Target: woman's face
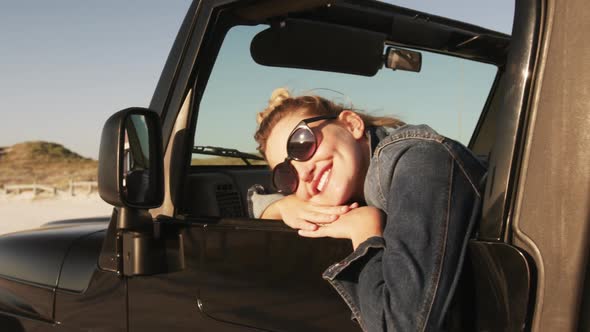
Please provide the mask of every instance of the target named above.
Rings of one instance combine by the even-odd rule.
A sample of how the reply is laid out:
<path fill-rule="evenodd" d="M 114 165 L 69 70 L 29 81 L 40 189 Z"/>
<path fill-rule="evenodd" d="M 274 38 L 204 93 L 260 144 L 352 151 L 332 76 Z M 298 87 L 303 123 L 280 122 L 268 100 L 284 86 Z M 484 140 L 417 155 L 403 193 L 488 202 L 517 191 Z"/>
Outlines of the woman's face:
<path fill-rule="evenodd" d="M 356 113 L 348 111 L 343 111 L 336 120 L 322 120 L 308 124 L 315 134 L 317 142 L 317 148 L 315 153 L 308 161 L 289 161 L 298 172 L 299 183 L 295 194 L 301 199 L 323 205 L 341 205 L 363 199 L 363 185 L 369 162 L 369 145 L 364 133 L 364 123 Z M 295 112 L 280 120 L 272 130 L 267 141 L 266 156 L 271 168 L 284 161 L 287 156 L 286 143 L 291 132 L 302 120 L 313 117 L 315 115 L 302 115 L 302 112 Z"/>

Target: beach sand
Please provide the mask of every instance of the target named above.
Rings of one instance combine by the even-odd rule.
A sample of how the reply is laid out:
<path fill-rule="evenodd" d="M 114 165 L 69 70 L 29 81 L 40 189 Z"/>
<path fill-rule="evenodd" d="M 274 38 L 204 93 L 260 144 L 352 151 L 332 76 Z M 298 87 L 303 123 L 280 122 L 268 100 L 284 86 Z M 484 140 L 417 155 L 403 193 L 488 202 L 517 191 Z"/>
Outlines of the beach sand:
<path fill-rule="evenodd" d="M 10 195 L 0 194 L 0 235 L 6 233 L 35 228 L 45 223 L 53 221 L 78 218 L 110 216 L 113 207 L 105 202 L 95 193 L 87 195 L 82 195 L 72 196 L 64 194 L 53 197 L 48 197 L 38 196 L 33 198 L 31 193 L 23 193 L 19 195 Z"/>

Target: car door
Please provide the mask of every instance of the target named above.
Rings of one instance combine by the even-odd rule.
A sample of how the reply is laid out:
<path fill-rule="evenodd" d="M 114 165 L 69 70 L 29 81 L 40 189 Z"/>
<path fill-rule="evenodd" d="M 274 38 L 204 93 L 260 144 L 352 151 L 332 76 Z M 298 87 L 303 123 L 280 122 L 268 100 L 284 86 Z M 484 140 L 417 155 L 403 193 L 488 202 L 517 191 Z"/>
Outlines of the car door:
<path fill-rule="evenodd" d="M 160 330 L 173 325 L 177 331 L 201 328 L 224 331 L 251 329 L 273 331 L 358 330 L 359 326 L 351 319 L 350 311 L 339 296 L 321 277 L 322 271 L 351 253 L 350 241 L 330 239 L 305 239 L 278 221 L 253 219 L 248 216 L 247 188 L 260 183 L 269 190 L 269 172 L 266 166 L 243 161 L 239 158 L 228 158 L 227 150 L 256 153 L 252 145 L 256 110 L 263 107 L 265 97 L 256 96 L 262 105 L 251 98 L 256 93 L 251 89 L 262 89 L 267 93 L 289 79 L 272 80 L 265 66 L 258 73 L 244 75 L 244 66 L 252 62 L 248 48 L 253 36 L 269 25 L 255 26 L 260 14 L 281 17 L 281 13 L 312 11 L 321 20 L 321 11 L 328 7 L 320 0 L 301 6 L 286 1 L 275 7 L 248 7 L 253 2 L 243 1 L 242 11 L 232 12 L 233 1 L 203 1 L 193 3 L 161 78 L 150 107 L 162 114 L 164 135 L 166 195 L 163 207 L 151 211 L 158 221 L 160 231 L 181 239 L 186 268 L 178 272 L 149 276 L 136 276 L 129 279 L 129 327 L 131 331 Z M 470 136 L 493 85 L 497 70 L 496 66 L 466 61 L 458 65 L 453 58 L 431 54 L 431 63 L 441 67 L 449 66 L 463 70 L 466 65 L 463 89 L 470 82 L 484 82 L 476 95 L 470 122 L 453 134 L 464 140 Z M 403 78 L 384 91 L 380 79 L 365 80 L 349 75 L 334 77 L 329 73 L 325 77 L 315 72 L 305 72 L 301 90 L 333 85 L 351 80 L 361 84 L 372 82 L 377 88 L 367 90 L 383 95 L 393 95 L 398 101 L 404 97 L 404 88 L 425 89 L 410 73 L 399 74 Z M 450 88 L 450 95 L 457 95 L 457 87 L 449 82 L 449 77 L 439 73 L 439 79 L 429 87 L 437 90 Z M 223 153 L 218 156 L 201 156 L 199 151 L 211 146 Z M 337 93 L 329 97 L 353 107 L 347 94 Z M 424 113 L 412 120 L 426 122 L 433 115 Z M 232 61 L 231 54 L 239 54 L 243 60 Z M 448 108 L 456 107 L 456 103 L 447 99 Z"/>

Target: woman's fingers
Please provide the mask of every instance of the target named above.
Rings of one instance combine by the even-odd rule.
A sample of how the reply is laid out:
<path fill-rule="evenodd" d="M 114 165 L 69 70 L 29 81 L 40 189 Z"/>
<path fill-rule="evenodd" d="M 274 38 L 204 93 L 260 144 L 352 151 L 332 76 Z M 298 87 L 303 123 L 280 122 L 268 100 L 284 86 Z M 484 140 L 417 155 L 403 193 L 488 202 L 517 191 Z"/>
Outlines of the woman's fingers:
<path fill-rule="evenodd" d="M 337 238 L 347 238 L 345 231 L 342 227 L 334 227 L 335 224 L 331 224 L 323 227 L 319 227 L 315 230 L 310 230 L 300 229 L 298 232 L 299 235 L 303 237 L 316 238 L 328 237 Z"/>
<path fill-rule="evenodd" d="M 353 246 L 355 247 L 369 237 L 382 235 L 382 228 L 384 217 L 383 211 L 373 207 L 358 207 L 343 215 L 339 216 L 338 220 L 330 224 L 321 225 L 315 230 L 309 230 L 303 229 L 298 232 L 300 236 L 315 238 L 323 237 L 342 238 L 347 238 L 353 240 Z"/>
<path fill-rule="evenodd" d="M 310 230 L 300 229 L 298 232 L 299 235 L 303 237 L 316 238 L 326 237 L 329 236 L 329 227 L 319 227 L 315 230 Z"/>
<path fill-rule="evenodd" d="M 316 228 L 318 229 L 312 230 L 300 229 L 298 232 L 299 235 L 304 237 L 315 238 L 327 237 L 338 238 L 348 238 L 347 233 L 348 226 L 347 223 L 342 223 L 338 220 L 337 222 L 327 225 Z"/>
<path fill-rule="evenodd" d="M 318 229 L 319 227 L 319 226 L 311 222 L 309 222 L 305 220 L 299 219 L 299 222 L 298 227 L 294 227 L 301 230 L 314 231 Z"/>
<path fill-rule="evenodd" d="M 284 220 L 285 224 L 286 224 L 290 227 L 296 229 L 300 229 L 312 231 L 317 229 L 319 226 L 313 223 L 303 219 L 299 218 L 295 218 L 288 220 Z"/>
<path fill-rule="evenodd" d="M 271 205 L 277 209 L 281 219 L 289 226 L 296 229 L 315 230 L 319 226 L 332 223 L 341 216 L 358 207 L 358 203 L 347 205 L 330 206 L 328 205 L 316 205 L 308 201 L 301 200 L 296 195 L 289 195 Z"/>
<path fill-rule="evenodd" d="M 302 218 L 310 222 L 320 224 L 331 223 L 337 220 L 339 216 L 344 214 L 357 207 L 358 207 L 358 203 L 354 203 L 350 205 L 330 206 L 309 205 L 308 209 L 303 211 L 301 217 Z"/>
<path fill-rule="evenodd" d="M 326 223 L 330 223 L 338 219 L 338 215 L 334 214 L 325 214 L 320 212 L 310 211 L 303 211 L 301 217 L 301 218 L 306 220 L 312 223 L 322 224 Z"/>
<path fill-rule="evenodd" d="M 309 206 L 309 210 L 312 211 L 328 215 L 341 215 L 349 211 L 350 211 L 351 207 L 348 205 L 328 206 L 320 205 L 316 205 L 310 204 Z"/>

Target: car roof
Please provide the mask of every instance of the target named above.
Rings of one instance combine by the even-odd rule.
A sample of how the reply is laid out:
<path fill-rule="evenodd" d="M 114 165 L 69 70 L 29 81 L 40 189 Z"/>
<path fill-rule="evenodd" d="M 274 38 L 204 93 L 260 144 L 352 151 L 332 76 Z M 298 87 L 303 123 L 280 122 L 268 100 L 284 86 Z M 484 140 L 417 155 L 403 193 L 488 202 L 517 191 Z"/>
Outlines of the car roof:
<path fill-rule="evenodd" d="M 386 34 L 388 43 L 423 50 L 447 54 L 479 61 L 500 65 L 504 63 L 510 41 L 510 36 L 503 33 L 484 28 L 471 24 L 373 0 L 345 0 L 339 1 L 310 0 L 297 2 L 289 1 L 276 1 L 271 8 L 265 1 L 252 4 L 249 1 L 247 6 L 239 7 L 234 10 L 235 16 L 252 23 L 268 23 L 273 19 L 280 17 L 296 18 L 337 24 Z"/>

